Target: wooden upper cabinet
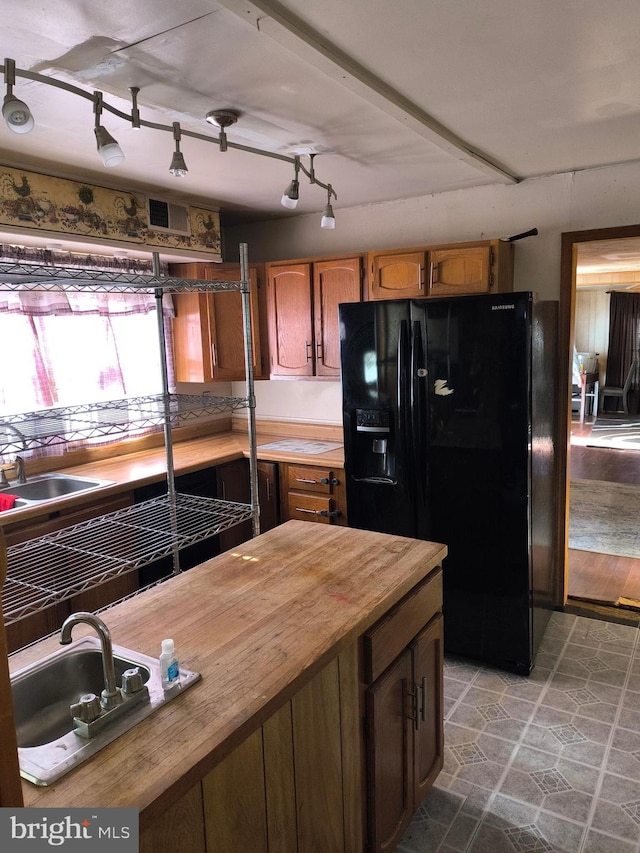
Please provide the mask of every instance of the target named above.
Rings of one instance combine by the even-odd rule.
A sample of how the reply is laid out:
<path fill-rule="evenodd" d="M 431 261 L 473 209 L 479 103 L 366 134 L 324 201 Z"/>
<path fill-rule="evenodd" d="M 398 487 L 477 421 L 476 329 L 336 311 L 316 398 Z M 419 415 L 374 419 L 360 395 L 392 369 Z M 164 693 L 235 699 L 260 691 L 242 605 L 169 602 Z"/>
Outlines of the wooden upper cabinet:
<path fill-rule="evenodd" d="M 425 247 L 420 249 L 369 253 L 369 299 L 416 298 L 513 291 L 513 244 L 498 240 L 487 240 L 481 242 L 442 246 Z"/>
<path fill-rule="evenodd" d="M 270 346 L 271 374 L 282 375 L 310 376 L 314 375 L 312 308 L 312 288 L 311 265 L 307 263 L 287 266 L 270 266 L 268 270 L 267 288 Z"/>
<path fill-rule="evenodd" d="M 274 264 L 267 267 L 267 289 L 269 328 L 270 375 L 311 377 L 315 376 L 338 377 L 340 373 L 340 356 L 338 306 L 341 302 L 361 301 L 361 259 L 357 257 L 286 265 Z"/>
<path fill-rule="evenodd" d="M 429 254 L 429 266 L 428 291 L 430 296 L 441 296 L 488 292 L 491 282 L 491 249 L 489 245 L 470 248 L 433 250 Z"/>
<path fill-rule="evenodd" d="M 316 362 L 315 367 L 316 375 L 335 376 L 340 375 L 340 341 L 338 317 L 338 307 L 340 303 L 359 302 L 361 298 L 361 263 L 359 257 L 349 259 L 318 262 L 314 264 L 314 333 Z"/>
<path fill-rule="evenodd" d="M 371 275 L 370 292 L 370 299 L 418 298 L 425 296 L 425 280 L 426 254 L 423 250 L 417 252 L 384 254 L 372 253 L 370 268 Z"/>
<path fill-rule="evenodd" d="M 173 296 L 176 315 L 174 321 L 174 353 L 176 382 L 201 382 L 243 380 L 245 376 L 243 317 L 241 293 L 237 291 L 179 293 Z M 171 273 L 182 277 L 214 281 L 234 281 L 240 278 L 239 265 L 186 264 L 172 266 Z M 258 317 L 258 276 L 255 268 L 250 268 L 249 273 L 251 288 L 251 322 L 252 330 L 254 375 L 259 378 L 262 374 L 260 351 L 260 335 Z"/>

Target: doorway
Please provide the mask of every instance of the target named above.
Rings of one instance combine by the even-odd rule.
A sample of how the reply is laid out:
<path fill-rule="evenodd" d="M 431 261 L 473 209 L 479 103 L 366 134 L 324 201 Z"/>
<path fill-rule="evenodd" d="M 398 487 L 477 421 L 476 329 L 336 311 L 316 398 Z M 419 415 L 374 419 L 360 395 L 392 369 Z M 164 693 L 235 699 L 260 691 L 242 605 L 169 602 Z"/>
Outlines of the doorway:
<path fill-rule="evenodd" d="M 569 605 L 589 604 L 640 614 L 640 550 L 629 536 L 611 536 L 608 528 L 626 530 L 636 529 L 637 523 L 628 508 L 640 500 L 640 451 L 609 447 L 593 437 L 603 426 L 602 420 L 594 429 L 594 423 L 598 410 L 597 401 L 593 398 L 593 414 L 589 413 L 582 424 L 577 422 L 571 404 L 567 408 L 567 423 L 565 589 Z M 589 324 L 602 326 L 586 336 L 577 314 L 577 305 L 586 302 L 588 306 L 608 304 L 604 291 L 615 287 L 640 290 L 640 226 L 622 227 L 564 234 L 562 240 L 562 259 L 560 317 L 561 352 L 572 353 L 574 341 L 581 341 L 582 347 L 602 352 L 601 381 L 606 371 L 606 350 L 608 329 L 602 329 L 603 318 L 589 317 Z M 588 299 L 578 298 L 577 280 L 593 287 Z M 572 379 L 571 364 L 567 363 L 567 399 L 571 397 Z M 581 540 L 582 527 L 587 528 L 592 541 L 588 544 Z M 603 534 L 600 540 L 594 533 L 599 530 Z M 617 261 L 619 270 L 610 270 Z M 590 274 L 583 274 L 588 267 Z"/>

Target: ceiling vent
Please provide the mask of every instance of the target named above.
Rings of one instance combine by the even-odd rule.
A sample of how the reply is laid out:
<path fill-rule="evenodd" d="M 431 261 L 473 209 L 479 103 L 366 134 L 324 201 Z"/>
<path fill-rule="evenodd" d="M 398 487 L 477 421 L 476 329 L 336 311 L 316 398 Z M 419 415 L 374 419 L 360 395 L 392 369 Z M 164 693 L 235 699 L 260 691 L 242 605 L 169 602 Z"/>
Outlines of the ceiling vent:
<path fill-rule="evenodd" d="M 185 206 L 175 204 L 161 199 L 147 198 L 147 208 L 149 227 L 153 230 L 190 236 L 189 212 L 189 208 Z"/>

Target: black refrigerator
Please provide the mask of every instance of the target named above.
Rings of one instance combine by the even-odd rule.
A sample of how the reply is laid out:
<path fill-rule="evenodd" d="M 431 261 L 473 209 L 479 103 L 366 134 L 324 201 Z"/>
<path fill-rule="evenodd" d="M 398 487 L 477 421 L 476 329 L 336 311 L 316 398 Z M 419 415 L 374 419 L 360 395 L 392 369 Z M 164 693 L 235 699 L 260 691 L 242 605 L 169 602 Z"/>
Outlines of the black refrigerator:
<path fill-rule="evenodd" d="M 445 643 L 446 653 L 479 659 L 507 670 L 529 674 L 544 630 L 561 590 L 555 551 L 556 520 L 554 432 L 557 365 L 557 302 L 540 302 L 529 292 L 343 304 L 339 305 L 347 514 L 349 526 L 441 542 L 449 547 L 443 567 Z"/>

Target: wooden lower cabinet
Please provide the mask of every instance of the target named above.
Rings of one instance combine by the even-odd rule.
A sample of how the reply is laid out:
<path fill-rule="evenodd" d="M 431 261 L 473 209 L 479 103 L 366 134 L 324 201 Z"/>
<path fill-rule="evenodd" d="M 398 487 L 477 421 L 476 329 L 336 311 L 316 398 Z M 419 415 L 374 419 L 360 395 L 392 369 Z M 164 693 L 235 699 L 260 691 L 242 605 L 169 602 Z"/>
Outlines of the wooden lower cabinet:
<path fill-rule="evenodd" d="M 140 853 L 290 853 L 376 853 L 395 849 L 421 800 L 431 787 L 443 764 L 443 688 L 442 573 L 438 567 L 361 638 L 347 647 L 222 760 L 202 780 L 141 834 Z"/>
<path fill-rule="evenodd" d="M 367 692 L 367 715 L 368 725 L 367 762 L 368 770 L 367 785 L 368 801 L 372 806 L 368 813 L 368 832 L 371 851 L 393 851 L 401 839 L 417 807 L 428 792 L 441 769 L 443 760 L 442 710 L 442 686 L 441 681 L 443 640 L 442 617 L 439 613 L 410 646 Z"/>
<path fill-rule="evenodd" d="M 202 780 L 202 797 L 207 853 L 314 853 L 319 850 L 337 853 L 363 853 L 362 819 L 361 769 L 357 756 L 361 755 L 360 740 L 359 692 L 357 674 L 357 648 L 356 644 L 332 661 Z"/>
<path fill-rule="evenodd" d="M 295 465 L 284 463 L 281 467 L 281 512 L 283 521 L 294 519 L 329 524 L 347 525 L 345 480 L 343 469 L 303 465 Z"/>
<path fill-rule="evenodd" d="M 364 637 L 364 664 L 366 720 L 367 853 L 392 852 L 399 843 L 416 809 L 433 784 L 443 765 L 443 647 L 442 572 L 434 572 L 424 583 L 414 590 Z"/>

